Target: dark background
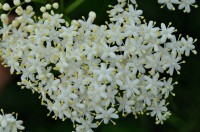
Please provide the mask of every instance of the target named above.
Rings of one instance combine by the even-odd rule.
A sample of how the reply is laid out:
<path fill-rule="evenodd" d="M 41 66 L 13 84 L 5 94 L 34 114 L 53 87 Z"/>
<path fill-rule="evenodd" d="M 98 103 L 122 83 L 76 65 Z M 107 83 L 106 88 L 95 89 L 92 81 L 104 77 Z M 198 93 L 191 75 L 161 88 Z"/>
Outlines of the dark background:
<path fill-rule="evenodd" d="M 140 116 L 136 120 L 131 114 L 127 117 L 116 120 L 117 124 L 115 127 L 111 123 L 107 125 L 102 125 L 97 129 L 93 130 L 96 132 L 108 132 L 112 131 L 117 132 L 183 132 L 200 132 L 200 66 L 200 43 L 198 40 L 196 44 L 197 55 L 193 55 L 183 59 L 188 63 L 182 64 L 181 75 L 174 75 L 174 81 L 178 81 L 180 83 L 175 86 L 174 93 L 176 93 L 176 97 L 171 97 L 167 100 L 171 103 L 168 106 L 172 114 L 168 120 L 162 125 L 156 125 L 154 119 L 148 116 Z M 18 118 L 23 120 L 26 131 L 31 132 L 70 132 L 73 130 L 71 121 L 69 120 L 63 122 L 59 120 L 56 121 L 50 117 L 47 117 L 48 111 L 45 106 L 41 106 L 37 94 L 32 94 L 30 90 L 22 90 L 17 86 L 16 82 L 19 81 L 19 76 L 13 75 L 0 94 L 0 108 L 3 108 L 6 113 L 16 112 L 20 113 Z M 183 36 L 189 35 L 200 40 L 200 8 L 192 8 L 192 12 L 188 14 L 178 10 L 174 11 L 170 11 L 165 8 L 160 10 L 160 6 L 157 2 L 157 0 L 137 0 L 139 6 L 138 8 L 144 11 L 143 15 L 147 21 L 152 20 L 156 21 L 158 27 L 162 22 L 167 23 L 172 22 L 174 27 L 178 30 L 177 34 L 183 34 Z M 66 19 L 78 19 L 82 16 L 88 16 L 89 11 L 95 11 L 97 14 L 96 24 L 104 24 L 108 18 L 106 12 L 108 9 L 108 4 L 112 4 L 116 3 L 116 0 L 84 0 L 84 2 L 78 5 L 72 3 L 76 0 L 61 0 L 57 2 L 63 3 L 59 11 L 60 12 L 65 12 L 64 15 Z M 56 1 L 53 0 L 34 0 L 33 6 L 38 8 L 46 3 L 52 3 Z M 200 1 L 197 0 L 197 3 L 200 7 Z M 6 0 L 0 0 L 1 2 Z M 0 75 L 1 76 L 7 76 L 5 75 Z"/>

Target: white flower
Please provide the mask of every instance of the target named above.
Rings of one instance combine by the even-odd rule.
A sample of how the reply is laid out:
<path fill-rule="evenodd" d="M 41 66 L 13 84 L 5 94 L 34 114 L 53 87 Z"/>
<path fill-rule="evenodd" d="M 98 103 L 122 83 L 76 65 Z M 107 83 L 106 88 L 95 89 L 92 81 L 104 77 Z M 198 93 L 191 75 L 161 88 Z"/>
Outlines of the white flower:
<path fill-rule="evenodd" d="M 81 125 L 79 125 L 76 127 L 76 131 L 79 132 L 84 132 L 82 131 L 89 132 L 93 132 L 92 128 L 96 128 L 99 126 L 95 123 L 92 123 L 93 119 L 94 118 L 90 116 L 86 118 L 88 119 L 86 120 L 82 119 L 81 121 Z"/>
<path fill-rule="evenodd" d="M 147 62 L 145 66 L 147 68 L 152 70 L 148 72 L 152 75 L 153 75 L 158 71 L 161 73 L 165 72 L 164 71 L 164 69 L 160 66 L 162 66 L 161 55 L 160 53 L 155 53 L 155 54 L 147 56 L 146 57 L 146 61 L 147 59 L 146 63 Z"/>
<path fill-rule="evenodd" d="M 134 4 L 136 4 L 136 0 L 129 0 Z"/>
<path fill-rule="evenodd" d="M 193 4 L 197 1 L 195 0 L 181 0 L 181 3 L 178 8 L 181 10 L 182 9 L 184 9 L 184 12 L 188 12 L 187 13 L 191 12 L 190 6 L 198 7 L 197 6 Z"/>
<path fill-rule="evenodd" d="M 173 84 L 172 83 L 172 78 L 169 78 L 166 82 L 164 79 L 164 85 L 162 89 L 162 94 L 166 95 L 165 96 L 166 99 L 168 97 L 170 93 L 174 96 L 176 94 L 172 93 L 173 88 L 174 90 L 174 86 L 172 85 L 176 84 L 178 83 L 176 82 Z"/>
<path fill-rule="evenodd" d="M 23 121 L 15 119 L 17 118 L 17 114 L 16 113 L 16 118 L 11 114 L 4 114 L 3 110 L 1 109 L 2 114 L 0 114 L 0 131 L 3 132 L 17 132 L 21 130 L 24 130 L 25 128 L 26 127 L 22 126 Z"/>
<path fill-rule="evenodd" d="M 116 98 L 119 103 L 118 111 L 122 112 L 120 111 L 122 111 L 123 115 L 125 112 L 129 114 L 130 113 L 131 113 L 133 105 L 135 104 L 135 101 L 131 99 L 133 98 L 130 98 L 124 95 L 122 99 L 122 97 L 118 97 Z"/>
<path fill-rule="evenodd" d="M 113 106 L 114 106 L 116 102 L 115 100 L 117 93 L 118 95 L 118 90 L 117 90 L 114 88 L 110 86 L 106 88 L 107 95 L 107 99 L 105 104 L 108 104 L 104 106 L 109 106 L 111 102 L 112 107 Z"/>
<path fill-rule="evenodd" d="M 152 106 L 146 107 L 148 108 L 146 109 L 151 111 L 150 114 L 153 118 L 154 115 L 155 117 L 156 115 L 157 121 L 161 121 L 166 119 L 166 117 L 165 113 L 167 112 L 167 108 L 165 102 L 165 100 L 160 101 L 159 103 L 156 101 L 153 102 Z"/>
<path fill-rule="evenodd" d="M 41 100 L 41 104 L 46 106 L 54 119 L 60 118 L 61 120 L 70 119 L 75 127 L 76 131 L 80 131 L 93 132 L 92 128 L 97 128 L 103 121 L 106 125 L 109 121 L 116 123 L 111 120 L 119 118 L 118 111 L 124 116 L 132 113 L 136 116 L 145 113 L 149 111 L 152 116 L 156 117 L 156 123 L 161 123 L 169 117 L 170 113 L 167 109 L 165 102 L 170 93 L 174 95 L 173 90 L 176 83 L 172 84 L 172 80 L 166 73 L 173 75 L 175 69 L 179 74 L 180 64 L 186 62 L 181 60 L 183 55 L 189 56 L 191 51 L 196 54 L 194 43 L 197 41 L 190 37 L 174 36 L 175 28 L 169 25 L 161 24 L 161 28 L 157 27 L 155 22 L 152 21 L 146 22 L 142 15 L 142 10 L 137 10 L 136 0 L 118 0 L 117 5 L 111 7 L 109 12 L 110 22 L 106 22 L 106 25 L 97 25 L 93 23 L 96 18 L 96 13 L 91 11 L 87 18 L 74 20 L 70 23 L 63 19 L 63 15 L 54 13 L 52 7 L 57 10 L 58 6 L 57 2 L 52 5 L 48 4 L 40 8 L 42 14 L 40 17 L 36 16 L 32 6 L 26 4 L 22 6 L 23 2 L 18 6 L 10 7 L 5 3 L 3 7 L 8 11 L 11 9 L 17 13 L 16 19 L 10 22 L 7 14 L 1 14 L 2 25 L 0 28 L 0 34 L 1 38 L 0 45 L 0 55 L 3 61 L 5 67 L 10 67 L 11 73 L 21 74 L 21 81 L 17 83 L 23 88 L 26 88 L 38 93 Z M 184 1 L 170 0 L 158 0 L 172 10 L 174 4 L 180 4 Z M 6 120 L 3 120 L 4 116 L 0 116 L 0 124 L 4 127 L 10 123 Z M 0 131 L 10 131 L 11 127 L 2 128 L 0 127 Z M 22 129 L 24 128 L 19 126 L 23 123 L 19 121 L 16 128 Z M 15 0 L 15 5 L 19 4 L 20 0 Z M 100 123 L 95 121 L 101 119 Z M 30 2 L 30 0 L 26 0 L 25 2 Z M 162 80 L 159 76 L 163 76 Z"/>
<path fill-rule="evenodd" d="M 129 72 L 131 71 L 134 75 L 135 74 L 138 72 L 141 73 L 145 73 L 145 67 L 144 69 L 145 59 L 143 58 L 135 57 L 132 59 L 128 60 L 128 61 L 125 67 L 125 70 Z M 130 69 L 131 67 L 131 70 Z"/>
<path fill-rule="evenodd" d="M 164 43 L 165 43 L 167 39 L 172 39 L 173 37 L 172 33 L 175 32 L 175 28 L 173 27 L 168 27 L 170 26 L 166 27 L 166 26 L 163 22 L 161 25 L 161 32 L 160 30 L 161 38 L 161 42 Z"/>
<path fill-rule="evenodd" d="M 108 57 L 113 58 L 117 57 L 115 53 L 117 50 L 118 49 L 117 46 L 109 47 L 111 46 L 108 46 L 105 42 L 102 46 L 102 50 L 101 48 L 102 52 L 101 59 L 106 60 Z"/>
<path fill-rule="evenodd" d="M 144 78 L 147 82 L 147 84 L 145 88 L 147 90 L 149 90 L 150 88 L 150 90 L 154 95 L 158 95 L 157 94 L 159 90 L 159 88 L 160 88 L 164 85 L 162 81 L 159 80 L 159 73 L 157 73 L 152 77 L 154 78 L 147 77 L 149 76 L 144 76 Z"/>
<path fill-rule="evenodd" d="M 98 75 L 98 81 L 103 81 L 105 79 L 110 82 L 112 81 L 112 76 L 114 69 L 115 68 L 107 68 L 107 65 L 105 63 L 101 63 L 101 66 L 99 70 L 95 70 L 92 72 L 96 75 Z"/>
<path fill-rule="evenodd" d="M 161 67 L 165 69 L 168 68 L 169 68 L 167 72 L 168 73 L 171 75 L 173 75 L 174 71 L 174 68 L 179 75 L 179 70 L 182 68 L 180 66 L 181 62 L 178 62 L 182 59 L 181 56 L 177 56 L 177 53 L 176 52 L 172 52 L 171 55 L 167 54 L 167 55 L 163 57 L 164 61 L 164 65 Z"/>
<path fill-rule="evenodd" d="M 128 20 L 130 17 L 133 21 L 134 19 L 134 21 L 136 24 L 140 24 L 141 23 L 140 16 L 142 15 L 143 11 L 141 10 L 136 10 L 132 4 L 131 3 L 128 7 L 128 12 L 124 12 L 124 15 L 127 16 Z"/>
<path fill-rule="evenodd" d="M 158 3 L 163 4 L 165 4 L 162 6 L 165 6 L 166 5 L 169 10 L 175 10 L 174 6 L 172 5 L 175 4 L 179 4 L 179 0 L 158 0 Z"/>
<path fill-rule="evenodd" d="M 114 5 L 113 9 L 112 9 L 109 11 L 108 12 L 111 16 L 115 16 L 116 14 L 124 11 L 124 7 L 123 9 L 124 4 L 119 4 L 115 6 Z M 119 2 L 121 2 L 120 0 Z"/>
<path fill-rule="evenodd" d="M 143 56 L 146 52 L 146 48 L 145 50 L 146 46 L 143 45 L 143 41 L 144 41 L 143 37 L 138 37 L 140 38 L 130 38 L 130 42 L 133 47 L 134 51 L 134 53 L 131 53 L 139 56 Z"/>
<path fill-rule="evenodd" d="M 74 36 L 77 36 L 79 34 L 77 33 L 79 32 L 75 31 L 77 27 L 73 25 L 68 28 L 63 26 L 61 28 L 61 32 L 60 30 L 61 34 L 60 32 L 59 37 L 61 37 L 65 40 L 63 41 L 66 42 L 66 45 L 71 44 L 72 44 L 74 40 Z"/>
<path fill-rule="evenodd" d="M 178 4 L 179 5 L 178 8 L 180 10 L 184 9 L 184 12 L 189 13 L 190 13 L 191 9 L 190 10 L 190 6 L 194 6 L 196 8 L 199 6 L 195 5 L 196 1 L 197 0 L 158 0 L 159 5 L 160 4 L 164 4 L 160 7 L 162 8 L 166 5 L 169 10 L 175 10 L 174 4 Z"/>
<path fill-rule="evenodd" d="M 157 27 L 154 28 L 154 22 L 152 21 L 150 21 L 147 26 L 146 24 L 144 25 L 142 25 L 142 27 L 143 31 L 142 31 L 144 35 L 144 39 L 147 40 L 149 40 L 151 38 L 156 38 L 157 36 L 157 34 L 159 30 L 159 28 Z"/>
<path fill-rule="evenodd" d="M 109 120 L 110 121 L 114 123 L 112 120 L 113 119 L 117 119 L 120 117 L 115 113 L 115 111 L 116 113 L 115 108 L 111 108 L 107 110 L 102 108 L 98 108 L 96 111 L 98 112 L 97 117 L 96 115 L 95 119 L 103 119 L 101 120 L 105 123 L 103 124 L 108 124 Z"/>
<path fill-rule="evenodd" d="M 140 93 L 139 88 L 138 84 L 139 85 L 140 80 L 138 79 L 133 79 L 133 80 L 128 77 L 126 77 L 125 81 L 125 85 L 120 88 L 122 90 L 126 90 L 126 95 L 128 98 L 133 96 L 141 94 Z"/>
<path fill-rule="evenodd" d="M 122 39 L 123 41 L 122 37 L 123 39 L 123 35 L 121 31 L 122 30 L 120 24 L 121 23 L 117 23 L 115 24 L 110 24 L 108 25 L 110 29 L 110 30 L 107 31 L 108 43 L 111 44 L 116 42 L 117 45 L 122 45 L 123 44 Z"/>
<path fill-rule="evenodd" d="M 128 37 L 128 36 L 132 37 L 130 36 L 137 37 L 140 35 L 138 33 L 139 29 L 137 25 L 136 25 L 134 20 L 131 19 L 129 23 L 125 23 L 124 28 L 125 28 L 124 32 L 124 36 Z"/>
<path fill-rule="evenodd" d="M 149 107 L 151 105 L 151 101 L 153 98 L 152 94 L 149 92 L 144 88 L 143 88 L 140 95 L 138 96 L 137 101 L 142 101 L 146 106 L 146 103 Z"/>
<path fill-rule="evenodd" d="M 183 54 L 184 50 L 183 52 L 182 48 L 183 44 L 182 46 L 181 41 L 177 40 L 176 36 L 174 35 L 171 40 L 171 42 L 166 43 L 165 47 L 166 45 L 166 48 L 168 48 L 172 50 L 172 52 L 177 52 L 179 54 Z"/>
<path fill-rule="evenodd" d="M 192 44 L 198 40 L 193 40 L 193 38 L 189 37 L 188 36 L 187 41 L 185 38 L 181 38 L 180 44 L 181 43 L 183 45 L 182 49 L 185 53 L 186 56 L 189 56 L 190 55 L 190 51 L 192 51 L 195 55 L 197 53 L 195 49 L 195 46 Z"/>
<path fill-rule="evenodd" d="M 92 98 L 95 102 L 99 102 L 101 99 L 102 98 L 107 99 L 106 86 L 107 85 L 100 85 L 96 82 L 93 82 L 89 87 L 90 89 L 88 91 L 88 95 L 91 96 L 91 100 Z"/>

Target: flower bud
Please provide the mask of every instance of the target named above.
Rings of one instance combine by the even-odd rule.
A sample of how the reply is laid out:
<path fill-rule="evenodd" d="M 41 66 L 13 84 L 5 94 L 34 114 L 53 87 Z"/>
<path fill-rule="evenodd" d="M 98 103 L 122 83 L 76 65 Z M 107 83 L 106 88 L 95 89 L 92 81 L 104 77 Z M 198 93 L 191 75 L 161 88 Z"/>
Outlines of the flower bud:
<path fill-rule="evenodd" d="M 47 10 L 50 10 L 52 6 L 49 4 L 47 4 L 46 7 Z"/>
<path fill-rule="evenodd" d="M 7 15 L 5 14 L 1 14 L 1 20 L 2 22 L 7 24 L 9 20 Z"/>
<path fill-rule="evenodd" d="M 76 20 L 72 20 L 71 23 L 71 25 L 78 26 L 81 24 Z"/>
<path fill-rule="evenodd" d="M 31 0 L 25 0 L 26 4 L 27 3 L 31 2 Z"/>
<path fill-rule="evenodd" d="M 29 6 L 26 7 L 26 9 L 27 13 L 31 13 L 33 11 L 33 7 L 29 5 Z"/>
<path fill-rule="evenodd" d="M 45 13 L 44 12 L 42 16 L 44 17 L 42 18 L 49 18 L 49 14 L 50 13 L 46 12 Z"/>
<path fill-rule="evenodd" d="M 96 13 L 92 11 L 90 12 L 89 13 L 89 17 L 96 18 Z"/>
<path fill-rule="evenodd" d="M 20 3 L 20 0 L 14 0 L 13 3 L 13 4 L 17 6 L 20 5 L 21 1 Z"/>
<path fill-rule="evenodd" d="M 6 2 L 3 6 L 3 10 L 5 11 L 9 11 L 10 9 L 10 5 L 7 3 Z"/>
<path fill-rule="evenodd" d="M 53 8 L 58 9 L 59 8 L 59 4 L 58 3 L 54 3 L 53 6 Z"/>
<path fill-rule="evenodd" d="M 40 9 L 40 11 L 44 13 L 45 11 L 46 13 L 46 9 L 43 5 Z"/>
<path fill-rule="evenodd" d="M 22 12 L 23 10 L 21 6 L 18 6 L 15 11 L 18 15 L 22 15 Z"/>
<path fill-rule="evenodd" d="M 16 27 L 20 25 L 18 24 L 20 24 L 18 20 L 13 20 L 12 23 L 13 26 Z"/>

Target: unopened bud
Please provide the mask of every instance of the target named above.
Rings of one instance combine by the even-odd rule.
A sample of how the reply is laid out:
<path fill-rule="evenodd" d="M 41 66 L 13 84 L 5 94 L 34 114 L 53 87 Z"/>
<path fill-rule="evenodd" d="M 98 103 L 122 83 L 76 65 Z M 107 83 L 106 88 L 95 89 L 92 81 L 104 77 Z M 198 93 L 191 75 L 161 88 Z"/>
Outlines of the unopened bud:
<path fill-rule="evenodd" d="M 20 5 L 21 1 L 20 3 L 20 0 L 14 0 L 13 3 L 13 4 L 17 6 Z"/>
<path fill-rule="evenodd" d="M 59 4 L 58 3 L 54 3 L 53 6 L 54 9 L 58 9 L 59 8 Z"/>
<path fill-rule="evenodd" d="M 7 3 L 6 2 L 3 6 L 3 10 L 5 11 L 9 11 L 10 9 L 10 5 Z"/>

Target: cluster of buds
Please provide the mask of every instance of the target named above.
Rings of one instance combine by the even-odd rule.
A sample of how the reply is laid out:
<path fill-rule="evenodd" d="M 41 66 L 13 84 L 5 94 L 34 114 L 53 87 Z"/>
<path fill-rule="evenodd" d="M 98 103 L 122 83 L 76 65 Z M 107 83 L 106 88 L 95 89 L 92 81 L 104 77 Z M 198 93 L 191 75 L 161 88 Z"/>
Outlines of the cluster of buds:
<path fill-rule="evenodd" d="M 190 6 L 192 6 L 196 8 L 199 7 L 195 4 L 196 2 L 196 0 L 158 0 L 159 5 L 160 4 L 164 4 L 160 7 L 163 8 L 164 6 L 168 6 L 166 7 L 170 10 L 175 10 L 175 9 L 174 5 L 178 5 L 178 9 L 181 10 L 183 10 L 183 12 L 188 13 L 192 12 L 191 11 Z"/>
<path fill-rule="evenodd" d="M 16 112 L 16 117 L 13 116 L 14 112 L 13 114 L 4 114 L 3 110 L 1 109 L 2 114 L 0 114 L 0 132 L 17 132 L 21 130 L 24 130 L 24 127 L 22 125 L 23 121 L 19 120 L 17 120 L 17 115 L 18 115 Z"/>
<path fill-rule="evenodd" d="M 166 25 L 162 22 L 161 27 L 156 27 L 156 23 L 152 21 L 146 22 L 142 16 L 142 10 L 137 10 L 137 5 L 135 1 L 118 0 L 117 6 L 110 6 L 108 13 L 111 21 L 99 26 L 93 23 L 96 17 L 94 12 L 89 12 L 89 17 L 78 20 L 74 20 L 70 23 L 63 19 L 63 14 L 56 14 L 54 10 L 58 8 L 57 2 L 52 5 L 48 4 L 40 8 L 42 16 L 36 17 L 32 6 L 28 5 L 24 9 L 21 3 L 16 2 L 15 7 L 11 8 L 8 4 L 4 4 L 3 9 L 9 13 L 1 15 L 2 26 L 0 30 L 1 39 L 0 46 L 0 53 L 4 66 L 9 66 L 11 73 L 21 74 L 21 82 L 17 82 L 22 88 L 26 88 L 38 93 L 40 95 L 41 103 L 47 107 L 50 111 L 48 115 L 52 115 L 56 119 L 58 118 L 62 120 L 71 119 L 77 132 L 85 131 L 89 132 L 93 131 L 92 128 L 96 128 L 102 123 L 106 124 L 111 122 L 115 125 L 114 119 L 119 118 L 119 114 L 125 117 L 129 114 L 133 114 L 136 117 L 141 114 L 146 114 L 156 118 L 156 124 L 161 123 L 169 117 L 170 113 L 167 108 L 168 104 L 166 100 L 170 94 L 176 95 L 172 92 L 177 81 L 173 83 L 171 76 L 175 73 L 180 74 L 181 64 L 186 62 L 182 60 L 182 55 L 189 56 L 192 51 L 196 55 L 195 46 L 192 44 L 197 41 L 188 36 L 185 38 L 180 35 L 178 38 L 173 34 L 177 30 L 170 24 Z M 9 14 L 12 8 L 18 15 L 11 23 L 7 14 Z"/>

